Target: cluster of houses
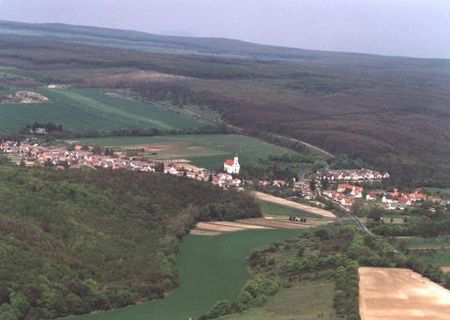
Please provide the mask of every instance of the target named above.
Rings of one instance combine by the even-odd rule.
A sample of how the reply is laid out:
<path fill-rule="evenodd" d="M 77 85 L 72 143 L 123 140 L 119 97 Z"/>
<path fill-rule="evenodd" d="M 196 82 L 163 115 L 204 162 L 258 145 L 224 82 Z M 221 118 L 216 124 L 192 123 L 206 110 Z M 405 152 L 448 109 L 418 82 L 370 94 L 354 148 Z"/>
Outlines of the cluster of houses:
<path fill-rule="evenodd" d="M 414 206 L 427 200 L 434 201 L 438 201 L 441 199 L 430 196 L 423 193 L 419 190 L 409 193 L 404 193 L 400 192 L 396 189 L 392 192 L 387 192 L 382 190 L 378 191 L 373 191 L 367 192 L 364 196 L 364 189 L 363 187 L 347 183 L 342 183 L 338 185 L 336 190 L 326 190 L 322 191 L 322 195 L 340 204 L 345 207 L 350 207 L 354 204 L 356 199 L 359 199 L 369 201 L 378 201 L 381 206 L 387 210 L 403 210 L 408 207 Z"/>
<path fill-rule="evenodd" d="M 349 182 L 362 182 L 379 181 L 384 179 L 388 179 L 390 177 L 389 173 L 381 173 L 375 170 L 367 169 L 345 169 L 341 170 L 325 170 L 317 172 L 317 176 L 319 180 L 326 180 L 332 182 L 346 181 Z"/>
<path fill-rule="evenodd" d="M 392 192 L 386 193 L 381 195 L 381 201 L 385 209 L 392 210 L 403 210 L 407 207 L 411 206 L 416 203 L 420 203 L 426 200 L 433 200 L 433 197 L 430 197 L 416 189 L 413 193 L 401 193 L 396 189 Z M 369 200 L 375 200 L 380 198 L 380 194 L 374 192 L 368 194 Z"/>
<path fill-rule="evenodd" d="M 91 145 L 85 148 L 81 145 L 77 145 L 70 149 L 64 146 L 44 146 L 38 143 L 30 141 L 24 141 L 20 142 L 14 141 L 6 140 L 0 143 L 0 151 L 5 153 L 18 164 L 27 166 L 42 165 L 52 166 L 58 168 L 83 168 L 81 167 L 112 169 L 112 170 L 121 169 L 143 172 L 161 172 L 172 175 L 185 177 L 208 182 L 223 188 L 240 187 L 243 182 L 229 173 L 218 173 L 194 166 L 187 162 L 154 160 L 141 157 L 129 157 L 125 152 L 113 152 L 101 153 L 95 152 L 95 147 Z M 236 156 L 235 160 L 238 164 L 238 159 Z"/>
<path fill-rule="evenodd" d="M 336 190 L 328 190 L 322 191 L 322 195 L 331 199 L 346 207 L 350 207 L 355 203 L 355 199 L 359 199 L 363 198 L 363 191 L 364 191 L 363 187 L 354 185 L 347 183 L 339 184 Z"/>

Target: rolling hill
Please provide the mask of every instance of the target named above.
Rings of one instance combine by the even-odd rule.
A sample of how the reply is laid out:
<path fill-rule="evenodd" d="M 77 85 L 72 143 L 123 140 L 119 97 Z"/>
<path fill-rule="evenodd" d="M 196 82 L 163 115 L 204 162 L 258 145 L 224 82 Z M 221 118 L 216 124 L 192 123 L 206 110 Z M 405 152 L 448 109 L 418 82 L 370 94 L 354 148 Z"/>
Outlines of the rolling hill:
<path fill-rule="evenodd" d="M 345 153 L 364 159 L 367 165 L 391 171 L 394 183 L 448 187 L 450 179 L 450 61 L 437 59 L 420 59 L 331 52 L 323 52 L 266 46 L 225 39 L 189 38 L 152 35 L 138 32 L 52 24 L 40 25 L 0 22 L 0 33 L 0 86 L 37 86 L 51 82 L 60 82 L 86 88 L 130 88 L 147 100 L 168 101 L 183 107 L 192 105 L 205 106 L 221 114 L 223 120 L 256 135 L 278 134 L 301 140 L 321 147 L 335 154 Z"/>
<path fill-rule="evenodd" d="M 108 131 L 124 129 L 156 129 L 161 130 L 188 129 L 197 128 L 201 124 L 192 119 L 170 111 L 164 110 L 153 104 L 114 96 L 113 93 L 87 89 L 81 90 L 55 89 L 57 90 L 39 88 L 35 91 L 40 93 L 50 100 L 43 103 L 24 104 L 16 103 L 0 104 L 0 133 L 10 133 L 36 121 L 43 123 L 51 122 L 61 124 L 67 129 L 79 132 L 94 131 Z"/>

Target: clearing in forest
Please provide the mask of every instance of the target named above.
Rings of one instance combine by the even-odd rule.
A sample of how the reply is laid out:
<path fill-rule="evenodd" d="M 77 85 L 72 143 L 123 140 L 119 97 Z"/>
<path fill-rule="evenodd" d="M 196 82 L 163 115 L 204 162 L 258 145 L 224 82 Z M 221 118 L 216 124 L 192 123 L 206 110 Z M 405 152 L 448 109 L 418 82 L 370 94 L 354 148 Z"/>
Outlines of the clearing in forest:
<path fill-rule="evenodd" d="M 414 320 L 418 319 L 439 320 L 448 320 L 450 313 L 450 291 L 409 269 L 395 268 L 375 268 L 361 267 L 359 270 L 359 293 L 360 315 L 362 320 Z"/>

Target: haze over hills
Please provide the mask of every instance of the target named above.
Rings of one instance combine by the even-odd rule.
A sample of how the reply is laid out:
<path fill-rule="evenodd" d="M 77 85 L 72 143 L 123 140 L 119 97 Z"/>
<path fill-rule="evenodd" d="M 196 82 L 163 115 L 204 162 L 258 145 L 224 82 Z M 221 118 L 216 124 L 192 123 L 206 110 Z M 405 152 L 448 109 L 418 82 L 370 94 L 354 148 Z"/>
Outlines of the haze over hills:
<path fill-rule="evenodd" d="M 315 144 L 336 154 L 347 153 L 354 157 L 361 157 L 369 164 L 384 170 L 395 171 L 400 181 L 448 182 L 450 175 L 448 161 L 450 154 L 450 60 L 392 57 L 347 53 L 324 52 L 260 45 L 236 40 L 186 37 L 161 36 L 140 32 L 54 24 L 28 24 L 12 22 L 0 22 L 0 65 L 16 68 L 39 84 L 62 82 L 82 87 L 101 87 L 130 88 L 146 99 L 155 101 L 170 100 L 175 103 L 206 106 L 220 113 L 225 121 L 258 134 L 276 133 Z M 159 81 L 151 77 L 132 75 L 138 70 L 180 76 Z M 5 84 L 18 83 L 8 79 Z"/>

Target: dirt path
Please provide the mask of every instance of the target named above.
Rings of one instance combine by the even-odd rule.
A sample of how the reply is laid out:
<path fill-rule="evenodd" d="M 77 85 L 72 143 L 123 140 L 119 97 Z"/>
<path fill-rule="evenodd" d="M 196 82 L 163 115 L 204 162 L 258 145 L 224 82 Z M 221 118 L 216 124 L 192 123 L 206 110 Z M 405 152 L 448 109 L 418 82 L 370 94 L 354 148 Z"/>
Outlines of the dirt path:
<path fill-rule="evenodd" d="M 311 144 L 304 141 L 293 138 L 291 138 L 279 135 L 273 135 L 274 137 L 288 141 L 302 144 L 307 147 L 325 155 L 332 158 L 334 157 L 334 155 L 319 147 Z"/>
<path fill-rule="evenodd" d="M 288 207 L 300 210 L 323 217 L 328 218 L 335 218 L 336 216 L 330 211 L 302 204 L 289 200 L 264 193 L 260 192 L 253 192 L 253 195 L 258 199 L 264 201 L 269 202 Z"/>
<path fill-rule="evenodd" d="M 409 269 L 395 268 L 369 268 L 363 267 L 359 269 L 359 275 L 360 279 L 359 284 L 360 295 L 359 299 L 361 320 L 367 320 L 448 320 L 450 317 L 450 291 L 444 288 L 413 271 Z"/>

